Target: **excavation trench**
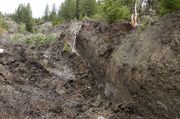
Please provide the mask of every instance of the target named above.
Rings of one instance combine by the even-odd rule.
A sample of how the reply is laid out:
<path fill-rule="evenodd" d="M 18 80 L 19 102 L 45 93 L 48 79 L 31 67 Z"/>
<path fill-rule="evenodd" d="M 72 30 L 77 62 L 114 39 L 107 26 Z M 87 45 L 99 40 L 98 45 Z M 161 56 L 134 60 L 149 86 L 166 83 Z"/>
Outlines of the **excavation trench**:
<path fill-rule="evenodd" d="M 118 24 L 108 25 L 101 23 L 90 21 L 84 21 L 82 28 L 79 33 L 77 37 L 76 43 L 76 47 L 78 52 L 83 58 L 89 66 L 93 75 L 98 83 L 100 88 L 102 89 L 106 97 L 120 104 L 120 108 L 127 108 L 127 112 L 141 116 L 148 119 L 173 118 L 179 118 L 180 114 L 179 109 L 180 111 L 180 72 L 179 74 L 180 66 L 180 36 L 179 38 L 180 30 L 180 23 L 179 21 L 180 13 L 179 11 L 172 14 L 166 16 L 149 26 L 143 31 L 139 31 L 138 29 L 131 30 L 131 29 L 128 23 L 122 23 Z"/>
<path fill-rule="evenodd" d="M 180 118 L 180 71 L 180 22 L 180 11 L 164 16 L 159 22 L 154 22 L 144 30 L 132 29 L 129 23 L 118 23 L 110 25 L 93 21 L 85 21 L 66 24 L 50 29 L 46 33 L 55 33 L 59 35 L 59 39 L 55 42 L 51 44 L 36 46 L 28 46 L 24 44 L 12 44 L 4 42 L 0 44 L 0 48 L 5 49 L 4 53 L 0 53 L 0 118 L 29 119 L 96 119 L 101 116 L 107 119 L 175 119 Z M 62 51 L 64 46 L 64 41 L 67 41 L 74 49 L 75 53 L 70 53 Z"/>

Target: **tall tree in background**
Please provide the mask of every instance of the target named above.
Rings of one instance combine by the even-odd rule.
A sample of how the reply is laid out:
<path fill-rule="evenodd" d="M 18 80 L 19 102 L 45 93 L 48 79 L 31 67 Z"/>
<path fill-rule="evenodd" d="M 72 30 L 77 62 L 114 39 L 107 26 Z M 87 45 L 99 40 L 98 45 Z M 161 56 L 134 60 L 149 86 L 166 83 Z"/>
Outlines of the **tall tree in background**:
<path fill-rule="evenodd" d="M 33 32 L 32 31 L 34 30 L 32 29 L 33 23 L 32 12 L 31 8 L 30 3 L 28 3 L 25 10 L 25 22 L 27 31 Z"/>
<path fill-rule="evenodd" d="M 89 17 L 93 16 L 96 12 L 97 10 L 96 6 L 97 6 L 96 0 L 65 0 L 65 1 L 61 6 L 60 12 L 61 16 L 65 21 L 69 21 L 75 19 L 75 18 L 78 19 L 81 17 L 87 16 Z"/>
<path fill-rule="evenodd" d="M 49 5 L 47 3 L 44 13 L 44 20 L 45 22 L 49 21 L 49 11 L 50 13 L 49 9 Z"/>
<path fill-rule="evenodd" d="M 52 7 L 52 11 L 50 13 L 50 20 L 53 20 L 56 16 L 56 7 L 55 2 Z"/>
<path fill-rule="evenodd" d="M 22 19 L 24 7 L 26 7 L 22 4 L 20 4 L 15 12 L 14 19 L 15 21 L 19 23 L 22 22 L 23 19 Z"/>
<path fill-rule="evenodd" d="M 15 11 L 14 20 L 19 23 L 24 23 L 26 26 L 26 30 L 30 32 L 32 32 L 33 20 L 32 16 L 32 12 L 30 4 L 28 3 L 27 5 L 21 4 L 19 5 L 17 10 Z"/>
<path fill-rule="evenodd" d="M 97 5 L 96 0 L 81 0 L 81 13 L 82 17 L 86 16 L 90 17 L 94 15 L 96 12 L 97 8 L 96 7 Z"/>
<path fill-rule="evenodd" d="M 57 17 L 61 17 L 61 6 L 63 5 L 60 5 L 58 11 L 57 15 L 59 16 Z"/>
<path fill-rule="evenodd" d="M 76 19 L 79 20 L 80 16 L 80 0 L 76 0 Z"/>
<path fill-rule="evenodd" d="M 62 3 L 61 10 L 61 16 L 65 21 L 69 21 L 75 18 L 76 18 L 76 0 L 66 0 L 64 1 L 66 2 Z"/>
<path fill-rule="evenodd" d="M 49 18 L 51 22 L 52 20 L 53 25 L 56 25 L 57 23 L 56 24 L 57 20 L 57 12 L 56 14 L 57 11 L 55 3 L 54 3 L 52 7 L 52 11 L 50 13 Z"/>
<path fill-rule="evenodd" d="M 109 22 L 109 23 L 113 23 L 120 20 L 125 19 L 129 19 L 130 17 L 130 10 L 128 6 L 126 5 L 124 5 L 123 0 L 104 0 L 104 2 L 102 4 L 102 9 L 101 13 L 102 12 L 101 14 L 105 20 Z"/>

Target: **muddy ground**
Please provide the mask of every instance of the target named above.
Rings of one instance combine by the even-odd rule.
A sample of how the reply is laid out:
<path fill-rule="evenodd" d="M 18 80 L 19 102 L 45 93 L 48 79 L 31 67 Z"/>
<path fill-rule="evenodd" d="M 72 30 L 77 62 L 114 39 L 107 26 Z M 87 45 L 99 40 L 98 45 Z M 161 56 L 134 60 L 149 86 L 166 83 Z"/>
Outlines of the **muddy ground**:
<path fill-rule="evenodd" d="M 140 116 L 130 114 L 131 109 L 125 109 L 119 110 L 111 101 L 107 101 L 102 94 L 99 89 L 97 83 L 91 74 L 88 68 L 82 59 L 74 54 L 68 53 L 62 51 L 63 47 L 62 43 L 57 41 L 56 43 L 49 45 L 45 45 L 33 47 L 29 47 L 25 45 L 1 45 L 1 48 L 5 49 L 4 53 L 0 54 L 0 118 L 5 119 L 96 119 L 100 116 L 110 119 L 117 119 L 120 117 L 127 118 L 139 119 Z"/>

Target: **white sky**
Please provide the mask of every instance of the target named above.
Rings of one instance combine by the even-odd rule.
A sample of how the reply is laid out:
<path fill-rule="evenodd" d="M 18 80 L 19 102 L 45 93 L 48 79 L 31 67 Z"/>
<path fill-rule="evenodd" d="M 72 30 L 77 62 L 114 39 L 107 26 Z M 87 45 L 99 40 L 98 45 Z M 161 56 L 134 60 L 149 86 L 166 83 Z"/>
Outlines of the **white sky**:
<path fill-rule="evenodd" d="M 45 8 L 48 3 L 50 8 L 50 10 L 54 2 L 56 4 L 56 8 L 59 8 L 60 4 L 65 0 L 0 0 L 0 11 L 4 13 L 13 13 L 18 6 L 18 5 L 22 3 L 25 4 L 30 3 L 33 14 L 33 17 L 41 17 L 44 13 Z"/>

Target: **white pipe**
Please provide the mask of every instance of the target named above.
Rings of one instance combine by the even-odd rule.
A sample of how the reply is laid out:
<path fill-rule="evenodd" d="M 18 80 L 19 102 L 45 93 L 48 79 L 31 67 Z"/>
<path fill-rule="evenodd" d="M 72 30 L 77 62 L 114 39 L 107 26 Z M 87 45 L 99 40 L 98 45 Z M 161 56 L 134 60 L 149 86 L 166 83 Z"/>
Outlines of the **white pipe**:
<path fill-rule="evenodd" d="M 96 119 L 106 119 L 104 117 L 100 116 Z"/>
<path fill-rule="evenodd" d="M 4 49 L 1 49 L 0 47 L 0 53 L 4 53 Z"/>

